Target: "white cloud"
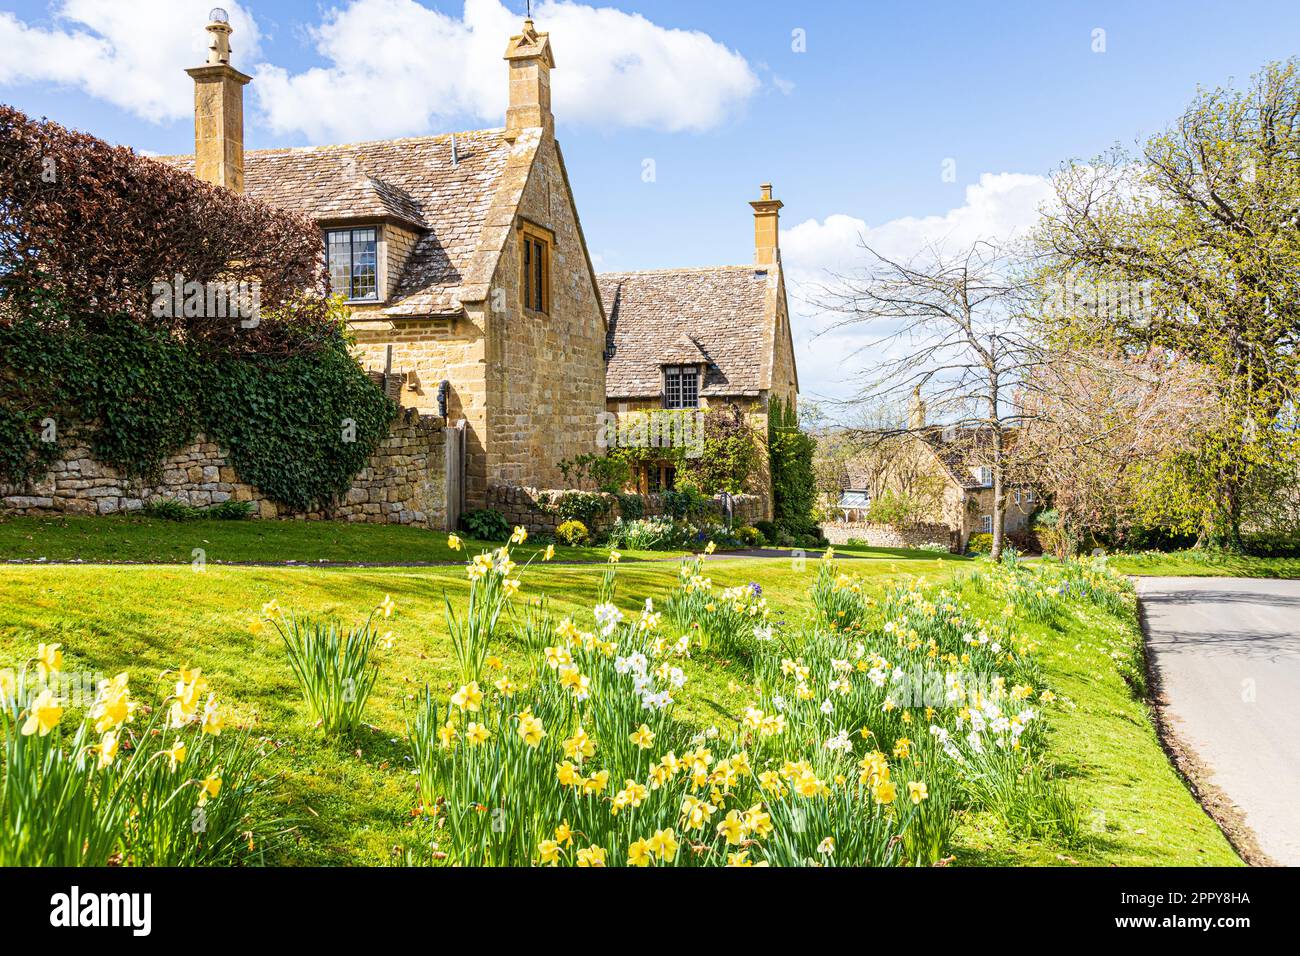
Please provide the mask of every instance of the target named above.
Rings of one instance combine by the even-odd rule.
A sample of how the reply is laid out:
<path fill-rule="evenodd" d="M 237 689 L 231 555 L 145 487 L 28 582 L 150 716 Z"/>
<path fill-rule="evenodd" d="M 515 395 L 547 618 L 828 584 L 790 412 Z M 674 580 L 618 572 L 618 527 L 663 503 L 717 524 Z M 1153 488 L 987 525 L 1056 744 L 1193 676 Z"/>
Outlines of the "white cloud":
<path fill-rule="evenodd" d="M 279 134 L 301 133 L 313 141 L 366 139 L 438 128 L 455 117 L 501 125 L 507 104 L 506 66 L 502 58 L 508 37 L 520 29 L 520 17 L 497 0 L 466 0 L 461 18 L 447 16 L 412 0 L 351 0 L 344 6 L 331 9 L 310 35 L 325 65 L 294 74 L 275 66 L 259 65 L 254 88 L 271 128 Z M 759 88 L 759 80 L 744 58 L 703 33 L 661 27 L 638 15 L 557 0 L 540 4 L 534 12 L 538 28 L 550 33 L 558 68 L 553 75 L 553 110 L 561 122 L 649 128 L 671 131 L 704 130 L 720 125 Z"/>
<path fill-rule="evenodd" d="M 822 286 L 834 287 L 833 275 L 849 275 L 866 265 L 869 257 L 861 247 L 863 242 L 886 257 L 905 262 L 932 245 L 955 250 L 980 239 L 1008 240 L 1024 235 L 1036 222 L 1039 210 L 1054 194 L 1047 177 L 1015 173 L 984 174 L 965 190 L 964 203 L 940 215 L 902 217 L 873 226 L 860 218 L 843 214 L 830 215 L 821 221 L 810 219 L 781 232 L 782 260 L 789 276 L 792 309 L 796 314 L 796 348 L 801 387 L 805 394 L 839 399 L 856 393 L 862 369 L 882 356 L 861 354 L 878 337 L 860 326 L 824 331 L 840 317 L 822 312 L 809 300 L 817 300 Z"/>
<path fill-rule="evenodd" d="M 0 12 L 0 85 L 40 82 L 76 88 L 148 120 L 158 122 L 181 119 L 193 115 L 193 87 L 182 71 L 206 61 L 206 35 L 202 28 L 214 0 L 64 0 L 53 8 L 53 27 L 29 26 L 11 13 Z M 258 56 L 260 35 L 255 21 L 237 2 L 222 3 L 230 15 L 236 59 L 249 64 Z"/>

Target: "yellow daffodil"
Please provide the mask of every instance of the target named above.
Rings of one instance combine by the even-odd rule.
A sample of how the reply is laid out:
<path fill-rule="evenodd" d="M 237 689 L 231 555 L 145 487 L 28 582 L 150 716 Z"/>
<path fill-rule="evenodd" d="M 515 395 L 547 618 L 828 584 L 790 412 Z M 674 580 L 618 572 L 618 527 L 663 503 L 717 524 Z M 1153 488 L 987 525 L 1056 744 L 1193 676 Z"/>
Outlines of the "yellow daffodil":
<path fill-rule="evenodd" d="M 487 728 L 480 724 L 473 722 L 467 724 L 465 732 L 465 738 L 467 745 L 473 747 L 481 745 L 487 741 L 491 735 Z"/>
<path fill-rule="evenodd" d="M 652 746 L 655 736 L 646 723 L 642 723 L 630 736 L 630 741 L 642 749 L 647 749 Z"/>
<path fill-rule="evenodd" d="M 549 561 L 553 559 L 555 552 L 555 545 L 549 544 L 546 549 L 543 558 L 544 561 Z"/>
<path fill-rule="evenodd" d="M 620 553 L 616 550 L 611 550 L 610 554 L 608 559 L 610 564 L 615 564 L 619 563 L 621 557 Z"/>
<path fill-rule="evenodd" d="M 166 754 L 169 760 L 169 770 L 174 771 L 184 762 L 187 750 L 186 744 L 182 741 L 178 741 L 170 748 L 160 752 Z"/>
<path fill-rule="evenodd" d="M 884 805 L 892 803 L 896 795 L 896 786 L 891 781 L 886 780 L 880 782 L 872 788 L 872 793 L 877 803 Z"/>
<path fill-rule="evenodd" d="M 727 813 L 726 817 L 716 827 L 718 833 L 725 838 L 728 845 L 738 845 L 744 841 L 746 830 L 744 819 L 738 810 L 733 809 Z"/>
<path fill-rule="evenodd" d="M 437 735 L 440 747 L 444 749 L 451 749 L 459 734 L 453 724 L 447 722 L 437 730 Z"/>
<path fill-rule="evenodd" d="M 651 865 L 653 858 L 650 842 L 645 839 L 638 839 L 629 845 L 627 859 L 629 865 L 637 867 L 646 867 Z"/>
<path fill-rule="evenodd" d="M 714 542 L 710 540 L 705 547 L 704 552 L 707 555 L 711 555 L 716 551 L 716 546 Z"/>
<path fill-rule="evenodd" d="M 928 790 L 927 786 L 924 782 L 912 781 L 908 783 L 908 791 L 909 797 L 914 804 L 919 804 L 928 798 Z"/>
<path fill-rule="evenodd" d="M 527 709 L 518 715 L 519 719 L 518 733 L 528 746 L 533 747 L 539 746 L 542 739 L 546 734 L 541 720 Z"/>
<path fill-rule="evenodd" d="M 456 551 L 460 551 L 462 548 L 462 540 L 457 534 L 450 534 L 447 540 L 447 544 L 450 549 Z"/>
<path fill-rule="evenodd" d="M 478 712 L 481 708 L 483 694 L 476 680 L 459 688 L 455 694 L 450 698 L 450 703 L 462 710 L 468 712 Z"/>
<path fill-rule="evenodd" d="M 672 828 L 657 830 L 649 839 L 650 849 L 661 861 L 668 862 L 675 860 L 679 846 L 675 833 Z"/>
<path fill-rule="evenodd" d="M 390 595 L 386 594 L 383 600 L 379 605 L 377 609 L 381 611 L 385 619 L 391 617 L 395 609 L 395 604 L 392 600 Z"/>
<path fill-rule="evenodd" d="M 128 686 L 129 674 L 123 671 L 110 680 L 100 681 L 98 696 L 90 711 L 89 716 L 95 723 L 95 731 L 102 734 L 133 719 L 137 704 L 129 699 Z"/>
<path fill-rule="evenodd" d="M 503 696 L 511 696 L 517 692 L 518 686 L 511 680 L 507 677 L 502 677 L 496 681 L 494 685 L 498 691 Z"/>
<path fill-rule="evenodd" d="M 262 606 L 261 613 L 264 618 L 270 618 L 280 613 L 280 608 L 277 601 L 273 599 L 267 602 Z"/>
<path fill-rule="evenodd" d="M 47 688 L 41 692 L 29 707 L 28 716 L 21 730 L 22 735 L 29 736 L 34 733 L 44 737 L 58 724 L 63 712 L 62 702 Z"/>
<path fill-rule="evenodd" d="M 60 643 L 48 644 L 42 643 L 38 645 L 37 660 L 38 671 L 42 680 L 47 680 L 50 674 L 60 672 L 63 665 L 63 655 Z"/>
<path fill-rule="evenodd" d="M 503 583 L 503 592 L 506 597 L 511 597 L 518 593 L 522 582 L 518 579 L 506 579 Z"/>
<path fill-rule="evenodd" d="M 578 867 L 604 867 L 606 864 L 606 851 L 602 848 L 594 844 L 586 849 L 579 849 L 577 856 L 578 861 L 577 863 Z"/>
<path fill-rule="evenodd" d="M 561 855 L 561 849 L 560 844 L 553 840 L 545 839 L 538 843 L 539 862 L 544 865 L 557 866 Z"/>
<path fill-rule="evenodd" d="M 510 538 L 511 544 L 522 544 L 527 540 L 528 534 L 527 529 L 523 526 L 516 526 Z"/>
<path fill-rule="evenodd" d="M 563 742 L 563 750 L 566 756 L 580 764 L 586 759 L 592 757 L 595 752 L 595 744 L 580 726 L 574 735 Z"/>
<path fill-rule="evenodd" d="M 108 730 L 103 735 L 97 748 L 98 758 L 98 766 L 102 769 L 112 764 L 117 754 L 119 747 L 118 731 L 114 730 Z"/>
<path fill-rule="evenodd" d="M 573 836 L 572 831 L 567 821 L 563 821 L 554 831 L 554 836 L 557 843 L 562 846 L 572 843 Z"/>
<path fill-rule="evenodd" d="M 215 772 L 205 778 L 200 785 L 200 793 L 198 801 L 199 806 L 205 805 L 208 800 L 218 796 L 222 785 L 222 778 Z"/>

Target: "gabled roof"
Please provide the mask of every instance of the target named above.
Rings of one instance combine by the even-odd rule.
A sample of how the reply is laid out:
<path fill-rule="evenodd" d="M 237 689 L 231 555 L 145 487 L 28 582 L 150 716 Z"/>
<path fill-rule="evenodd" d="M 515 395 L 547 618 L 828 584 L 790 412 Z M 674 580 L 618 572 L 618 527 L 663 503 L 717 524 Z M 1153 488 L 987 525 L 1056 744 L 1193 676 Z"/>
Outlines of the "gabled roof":
<path fill-rule="evenodd" d="M 986 427 L 951 427 L 931 426 L 918 434 L 956 483 L 965 490 L 976 490 L 987 486 L 976 477 L 974 470 L 989 463 L 993 455 L 993 433 Z M 1014 443 L 1015 430 L 1006 430 L 1004 434 L 1004 442 L 1008 448 Z"/>
<path fill-rule="evenodd" d="M 610 355 L 606 376 L 608 398 L 652 398 L 662 394 L 662 365 L 709 363 L 701 391 L 706 396 L 755 395 L 770 387 L 772 338 L 779 281 L 778 267 L 722 266 L 716 267 L 602 274 L 598 276 L 601 298 L 608 316 L 607 349 Z"/>
<path fill-rule="evenodd" d="M 452 134 L 341 145 L 259 150 L 245 152 L 245 193 L 283 209 L 302 213 L 326 225 L 358 220 L 389 221 L 419 235 L 385 311 L 395 315 L 445 314 L 460 311 L 461 287 L 475 280 L 468 275 L 484 238 L 485 226 L 507 166 L 521 151 L 536 150 L 537 136 L 522 136 L 513 143 L 504 138 L 504 129 L 455 133 L 457 163 L 452 163 Z M 194 172 L 194 156 L 159 157 L 171 165 Z"/>

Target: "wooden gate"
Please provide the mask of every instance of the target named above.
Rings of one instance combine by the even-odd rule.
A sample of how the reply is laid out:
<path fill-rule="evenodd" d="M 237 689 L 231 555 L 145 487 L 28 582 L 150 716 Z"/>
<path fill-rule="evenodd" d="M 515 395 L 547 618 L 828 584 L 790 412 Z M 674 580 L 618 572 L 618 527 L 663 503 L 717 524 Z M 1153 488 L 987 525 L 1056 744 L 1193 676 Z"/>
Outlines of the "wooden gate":
<path fill-rule="evenodd" d="M 458 527 L 460 517 L 464 509 L 465 493 L 465 477 L 466 423 L 463 419 L 447 426 L 445 434 L 445 495 L 447 520 L 445 531 L 455 531 Z"/>

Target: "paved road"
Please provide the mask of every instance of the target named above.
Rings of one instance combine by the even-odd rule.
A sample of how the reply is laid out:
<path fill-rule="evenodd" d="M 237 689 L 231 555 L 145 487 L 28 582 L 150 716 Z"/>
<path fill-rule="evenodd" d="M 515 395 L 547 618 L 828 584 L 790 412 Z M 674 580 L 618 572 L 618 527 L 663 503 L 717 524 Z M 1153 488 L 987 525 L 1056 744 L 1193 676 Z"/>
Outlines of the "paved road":
<path fill-rule="evenodd" d="M 1149 649 L 1168 704 L 1166 711 L 1173 731 L 1209 768 L 1209 780 L 1237 805 L 1265 853 L 1283 865 L 1300 865 L 1300 581 L 1229 578 L 1140 578 L 1138 588 L 1147 617 Z"/>

